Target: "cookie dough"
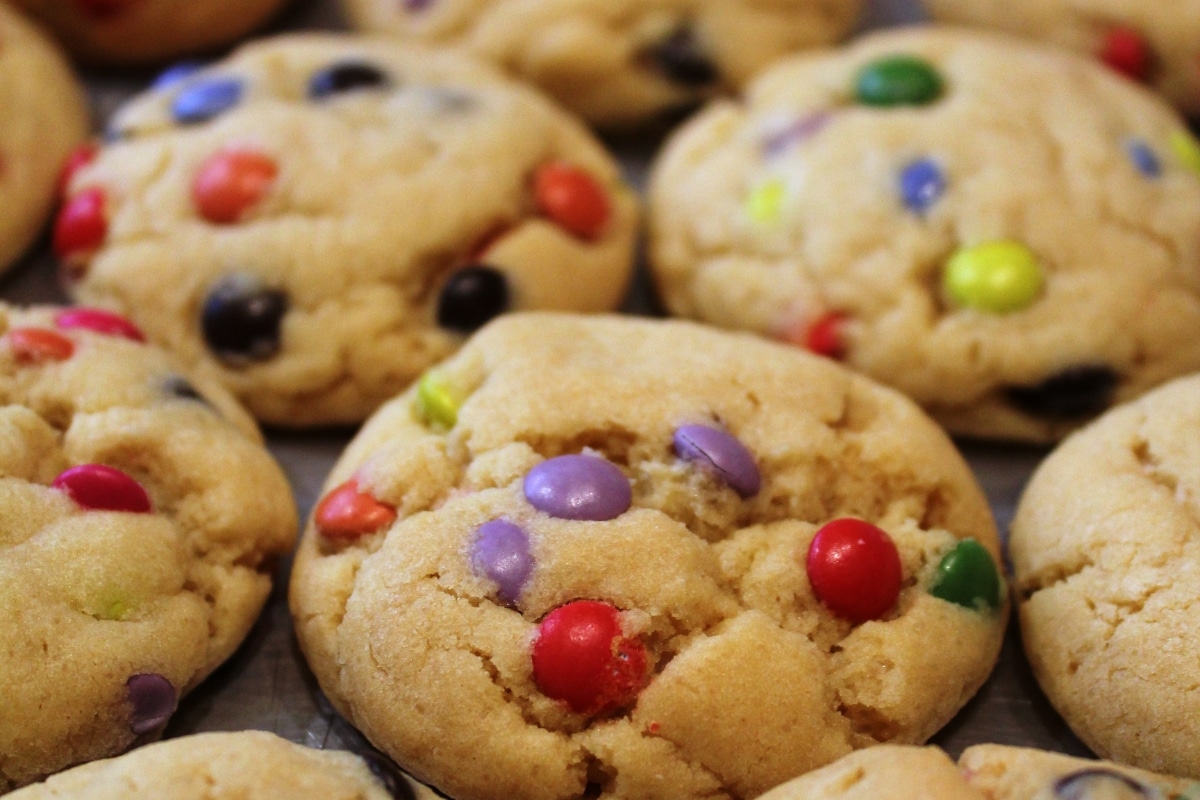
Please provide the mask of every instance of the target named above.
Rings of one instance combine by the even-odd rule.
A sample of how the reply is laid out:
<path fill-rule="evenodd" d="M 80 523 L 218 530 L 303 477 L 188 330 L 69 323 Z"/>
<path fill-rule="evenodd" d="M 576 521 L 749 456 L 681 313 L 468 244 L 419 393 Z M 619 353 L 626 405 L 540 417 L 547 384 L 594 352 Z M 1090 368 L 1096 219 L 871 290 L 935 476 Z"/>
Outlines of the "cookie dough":
<path fill-rule="evenodd" d="M 128 320 L 98 309 L 0 309 L 0 580 L 0 793 L 78 763 L 115 755 L 135 742 L 158 734 L 182 697 L 230 655 L 250 630 L 270 591 L 274 559 L 290 551 L 297 527 L 295 506 L 285 478 L 264 447 L 252 420 L 222 388 L 200 377 L 184 377 L 174 359 L 148 343 Z"/>
<path fill-rule="evenodd" d="M 719 92 L 741 88 L 753 74 L 784 54 L 833 42 L 849 31 L 861 12 L 862 0 L 523 0 L 343 0 L 349 20 L 362 30 L 389 34 L 407 40 L 460 47 L 537 86 L 591 122 L 606 126 L 629 126 L 666 112 L 677 112 Z"/>
<path fill-rule="evenodd" d="M 0 270 L 8 268 L 28 249 L 50 218 L 56 198 L 60 171 L 70 152 L 87 136 L 89 124 L 86 102 L 82 88 L 57 48 L 36 26 L 22 18 L 8 6 L 0 2 L 0 106 L 5 110 L 0 122 L 0 250 Z"/>
<path fill-rule="evenodd" d="M 41 22 L 60 39 L 73 56 L 84 61 L 97 64 L 148 64 L 200 52 L 231 43 L 261 25 L 284 4 L 284 0 L 10 0 L 13 4 Z"/>
<path fill-rule="evenodd" d="M 1200 422 L 1200 376 L 1182 378 L 1110 413 L 1062 444 L 1035 473 L 1022 497 L 1012 527 L 1010 542 L 1026 653 L 1046 694 L 1080 738 L 1099 755 L 1150 769 L 1200 778 L 1200 746 L 1189 733 L 1190 722 L 1200 716 L 1200 696 L 1194 647 L 1200 626 L 1195 615 L 1200 611 L 1200 444 L 1191 433 Z"/>
<path fill-rule="evenodd" d="M 955 434 L 1050 442 L 1111 406 L 1200 365 L 1200 268 L 1200 147 L 1173 110 L 1145 91 L 1084 58 L 1013 39 L 928 26 L 873 34 L 840 51 L 788 60 L 760 77 L 742 102 L 718 101 L 672 138 L 652 173 L 650 258 L 658 287 L 670 312 L 783 340 L 832 356 L 910 395 Z"/>
<path fill-rule="evenodd" d="M 169 80 L 117 113 L 109 134 L 116 140 L 74 175 L 58 224 L 65 232 L 56 242 L 69 291 L 82 301 L 119 309 L 204 375 L 224 382 L 263 421 L 286 426 L 359 422 L 496 314 L 515 309 L 611 310 L 621 303 L 632 269 L 638 205 L 611 158 L 582 125 L 531 92 L 461 57 L 383 41 L 327 35 L 296 35 L 253 43 L 205 70 Z"/>
<path fill-rule="evenodd" d="M 953 760 L 939 748 L 895 745 L 882 745 L 854 752 L 827 766 L 790 781 L 761 796 L 758 800 L 985 800 L 984 794 L 969 785 Z M 1034 800 L 1032 793 L 1021 800 Z M 989 794 L 986 800 L 998 800 Z"/>
<path fill-rule="evenodd" d="M 986 26 L 1041 40 L 1091 55 L 1127 77 L 1150 86 L 1190 116 L 1200 114 L 1200 2 L 1196 0 L 1035 0 L 923 0 L 928 12 L 936 20 L 958 24 Z"/>
<path fill-rule="evenodd" d="M 1007 612 L 993 521 L 975 479 L 943 433 L 905 398 L 830 363 L 777 344 L 681 322 L 523 313 L 498 319 L 368 421 L 331 474 L 295 561 L 290 596 L 300 644 L 326 695 L 368 738 L 416 776 L 455 798 L 747 798 L 862 746 L 884 741 L 919 743 L 937 731 L 979 688 L 997 659 Z"/>

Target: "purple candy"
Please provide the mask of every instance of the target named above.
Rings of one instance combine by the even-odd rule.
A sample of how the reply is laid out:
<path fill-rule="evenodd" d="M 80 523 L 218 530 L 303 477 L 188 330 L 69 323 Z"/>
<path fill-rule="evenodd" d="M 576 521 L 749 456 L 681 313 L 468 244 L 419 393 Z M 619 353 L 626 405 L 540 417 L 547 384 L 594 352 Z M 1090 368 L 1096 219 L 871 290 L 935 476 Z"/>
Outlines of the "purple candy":
<path fill-rule="evenodd" d="M 433 0 L 403 0 L 403 4 L 406 9 L 410 11 L 422 11 L 432 5 Z"/>
<path fill-rule="evenodd" d="M 680 458 L 710 470 L 722 479 L 742 497 L 750 497 L 758 493 L 761 485 L 760 473 L 750 452 L 736 437 L 721 429 L 703 425 L 685 425 L 676 430 L 673 437 L 674 448 Z"/>
<path fill-rule="evenodd" d="M 762 143 L 762 148 L 764 156 L 769 159 L 777 157 L 792 147 L 814 136 L 827 126 L 832 119 L 832 114 L 828 112 L 819 112 L 797 119 L 785 127 L 767 136 Z"/>
<path fill-rule="evenodd" d="M 131 675 L 126 684 L 128 699 L 133 709 L 130 726 L 133 733 L 140 736 L 161 726 L 170 718 L 176 707 L 178 698 L 175 688 L 163 675 L 153 673 Z"/>
<path fill-rule="evenodd" d="M 530 551 L 528 535 L 522 528 L 505 520 L 497 519 L 483 524 L 477 529 L 471 552 L 471 561 L 474 572 L 495 582 L 498 586 L 498 597 L 507 604 L 515 604 L 533 568 L 533 558 Z"/>
<path fill-rule="evenodd" d="M 556 518 L 578 520 L 602 521 L 613 519 L 628 510 L 632 502 L 632 491 L 628 480 L 616 466 L 601 457 L 580 454 L 556 457 L 540 463 L 527 474 L 524 483 L 525 496 L 534 507 Z"/>

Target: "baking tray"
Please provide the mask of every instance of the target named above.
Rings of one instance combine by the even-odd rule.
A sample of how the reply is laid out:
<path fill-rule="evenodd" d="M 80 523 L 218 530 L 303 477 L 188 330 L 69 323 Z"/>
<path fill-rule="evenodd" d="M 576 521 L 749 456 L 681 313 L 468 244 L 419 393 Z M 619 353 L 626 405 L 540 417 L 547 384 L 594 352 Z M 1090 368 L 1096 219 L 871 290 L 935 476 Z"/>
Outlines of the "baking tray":
<path fill-rule="evenodd" d="M 163 734 L 167 738 L 208 731 L 267 730 L 295 742 L 319 748 L 362 750 L 370 748 L 362 736 L 346 723 L 320 694 L 295 641 L 285 598 L 290 559 L 280 565 L 269 605 L 241 648 L 202 685 L 185 698 Z M 1041 694 L 1022 653 L 1014 617 L 996 670 L 978 694 L 948 726 L 931 740 L 956 757 L 967 745 L 988 742 L 1039 747 L 1079 755 L 1090 755 Z M 333 464 L 354 433 L 352 428 L 299 432 L 275 429 L 265 430 L 269 448 L 282 465 L 293 488 L 301 519 L 306 519 Z M 1001 532 L 1006 531 L 1025 483 L 1047 449 L 972 442 L 958 442 L 987 495 Z M 22 263 L 0 281 L 0 297 L 15 303 L 67 302 L 56 281 L 56 265 L 45 240 Z M 98 131 L 116 106 L 151 82 L 153 71 L 86 73 Z M 267 32 L 310 29 L 343 30 L 347 27 L 333 0 L 295 0 Z M 630 182 L 641 187 L 647 166 L 661 143 L 661 134 L 608 138 Z M 923 19 L 915 0 L 869 0 L 862 28 L 918 23 Z M 624 308 L 633 314 L 653 314 L 655 306 L 644 269 L 640 268 Z"/>

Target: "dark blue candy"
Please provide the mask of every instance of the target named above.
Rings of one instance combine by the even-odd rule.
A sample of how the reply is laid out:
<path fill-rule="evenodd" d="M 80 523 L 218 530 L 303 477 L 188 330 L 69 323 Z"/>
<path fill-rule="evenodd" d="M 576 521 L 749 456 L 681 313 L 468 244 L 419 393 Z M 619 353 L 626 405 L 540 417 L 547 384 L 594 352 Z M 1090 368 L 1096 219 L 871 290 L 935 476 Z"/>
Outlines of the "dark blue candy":
<path fill-rule="evenodd" d="M 719 70 L 690 27 L 683 26 L 676 29 L 650 50 L 649 57 L 660 73 L 673 83 L 687 87 L 705 87 L 716 83 L 720 77 Z"/>
<path fill-rule="evenodd" d="M 1082 365 L 1068 368 L 1035 385 L 1011 387 L 1006 392 L 1008 399 L 1020 410 L 1033 416 L 1053 418 L 1074 418 L 1094 415 L 1107 409 L 1112 403 L 1120 378 L 1114 370 L 1104 365 Z"/>
<path fill-rule="evenodd" d="M 288 297 L 282 292 L 264 287 L 251 275 L 233 275 L 225 278 L 216 284 L 206 298 L 202 311 L 201 322 L 205 340 L 211 350 L 222 360 L 235 364 L 270 359 L 280 349 L 281 325 L 288 308 Z"/>
<path fill-rule="evenodd" d="M 240 102 L 243 92 L 243 84 L 239 79 L 224 77 L 214 77 L 195 81 L 184 86 L 175 97 L 171 105 L 172 116 L 181 124 L 194 124 L 207 121 L 234 107 Z"/>
<path fill-rule="evenodd" d="M 353 61 L 347 61 L 334 64 L 315 73 L 310 80 L 308 90 L 309 98 L 320 99 L 349 92 L 385 88 L 391 84 L 388 77 L 376 67 L 368 63 Z"/>
<path fill-rule="evenodd" d="M 190 60 L 177 63 L 167 68 L 156 77 L 152 84 L 152 88 L 158 90 L 164 89 L 179 83 L 185 79 L 191 76 L 203 67 L 203 63 L 198 61 Z"/>
<path fill-rule="evenodd" d="M 931 159 L 924 158 L 909 163 L 901 172 L 899 178 L 899 188 L 905 206 L 918 214 L 925 212 L 941 198 L 945 191 L 946 185 L 945 177 L 939 165 Z"/>
<path fill-rule="evenodd" d="M 1132 139 L 1125 144 L 1128 156 L 1136 168 L 1145 176 L 1151 178 L 1158 178 L 1161 174 L 1161 164 L 1157 156 L 1149 146 L 1144 141 L 1137 139 Z"/>

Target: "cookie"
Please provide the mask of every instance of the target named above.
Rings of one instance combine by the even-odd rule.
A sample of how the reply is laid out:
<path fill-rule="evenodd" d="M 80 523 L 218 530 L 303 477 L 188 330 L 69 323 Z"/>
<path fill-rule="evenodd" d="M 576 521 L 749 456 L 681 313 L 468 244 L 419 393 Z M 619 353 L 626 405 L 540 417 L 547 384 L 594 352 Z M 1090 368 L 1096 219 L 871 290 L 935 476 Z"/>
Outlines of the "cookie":
<path fill-rule="evenodd" d="M 1010 549 L 1017 587 L 1025 649 L 1040 685 L 1080 739 L 1102 757 L 1173 774 L 1200 777 L 1200 748 L 1185 726 L 1200 715 L 1200 698 L 1194 690 L 1197 666 L 1191 645 L 1200 629 L 1195 618 L 1200 602 L 1200 447 L 1190 432 L 1200 421 L 1200 376 L 1180 379 L 1108 414 L 1059 446 L 1034 474 L 1021 499 L 1011 528 Z"/>
<path fill-rule="evenodd" d="M 200 52 L 231 43 L 260 26 L 284 4 L 284 0 L 10 0 L 13 4 L 41 22 L 61 41 L 74 57 L 93 64 L 125 65 L 148 64 Z"/>
<path fill-rule="evenodd" d="M 958 24 L 990 27 L 1041 40 L 1090 55 L 1126 77 L 1151 87 L 1189 115 L 1200 114 L 1200 44 L 1200 3 L 1195 0 L 1157 0 L 1149 3 L 1138 0 L 923 0 L 928 12 L 936 20 Z"/>
<path fill-rule="evenodd" d="M 977 691 L 997 659 L 1007 613 L 993 521 L 976 481 L 943 433 L 906 399 L 832 364 L 779 345 L 681 322 L 525 313 L 498 319 L 369 420 L 332 472 L 298 552 L 289 593 L 300 644 L 321 686 L 340 711 L 404 768 L 454 798 L 750 798 L 791 777 L 878 741 L 923 742 Z"/>
<path fill-rule="evenodd" d="M 1099 413 L 1174 376 L 1200 369 L 1200 293 L 1200 147 L 1171 108 L 1140 88 L 1083 58 L 1012 39 L 928 26 L 873 34 L 838 52 L 788 60 L 760 77 L 742 102 L 717 102 L 669 141 L 652 174 L 650 256 L 657 285 L 670 312 L 783 340 L 836 358 L 908 394 L 956 435 L 1052 442 Z"/>
<path fill-rule="evenodd" d="M 138 740 L 157 735 L 180 699 L 231 654 L 251 628 L 270 591 L 273 560 L 289 551 L 297 529 L 294 503 L 283 474 L 265 450 L 252 420 L 220 386 L 181 374 L 176 361 L 149 343 L 130 321 L 97 309 L 43 307 L 25 310 L 1 306 L 0 319 L 0 639 L 0 793 L 76 764 L 117 754 Z"/>
<path fill-rule="evenodd" d="M 416 800 L 416 795 L 405 779 L 381 758 L 365 760 L 347 752 L 317 750 L 298 745 L 264 731 L 199 734 L 150 744 L 120 757 L 80 766 L 9 795 L 12 800 L 158 800 L 164 797 L 180 800 L 265 800 Z"/>
<path fill-rule="evenodd" d="M 456 55 L 337 35 L 296 35 L 250 44 L 211 68 L 167 81 L 116 114 L 110 134 L 116 140 L 73 175 L 55 241 L 68 289 L 81 301 L 120 310 L 206 376 L 222 381 L 264 422 L 293 426 L 357 422 L 462 343 L 466 335 L 497 314 L 516 309 L 609 310 L 620 304 L 632 270 L 637 198 L 621 181 L 616 165 L 586 129 L 540 97 Z"/>
<path fill-rule="evenodd" d="M 741 88 L 753 74 L 784 54 L 833 42 L 849 31 L 861 12 L 862 0 L 785 0 L 771 3 L 743 0 L 607 0 L 603 2 L 568 0 L 344 0 L 343 6 L 351 22 L 361 30 L 388 34 L 405 40 L 460 47 L 537 86 L 591 122 L 605 126 L 630 126 L 660 115 L 675 113 L 719 92 Z"/>
<path fill-rule="evenodd" d="M 86 102 L 82 89 L 63 57 L 43 33 L 4 4 L 0 3 L 0 93 L 5 111 L 0 127 L 0 199 L 4 212 L 0 217 L 0 269 L 7 269 L 28 249 L 50 219 L 57 194 L 59 174 L 66 158 L 87 135 L 89 123 Z"/>
<path fill-rule="evenodd" d="M 935 747 L 884 745 L 854 752 L 827 766 L 790 781 L 761 796 L 758 800 L 985 800 L 985 795 L 969 785 L 955 763 L 941 750 Z M 1032 793 L 1022 800 L 1032 800 Z M 998 800 L 989 794 L 987 800 Z"/>

